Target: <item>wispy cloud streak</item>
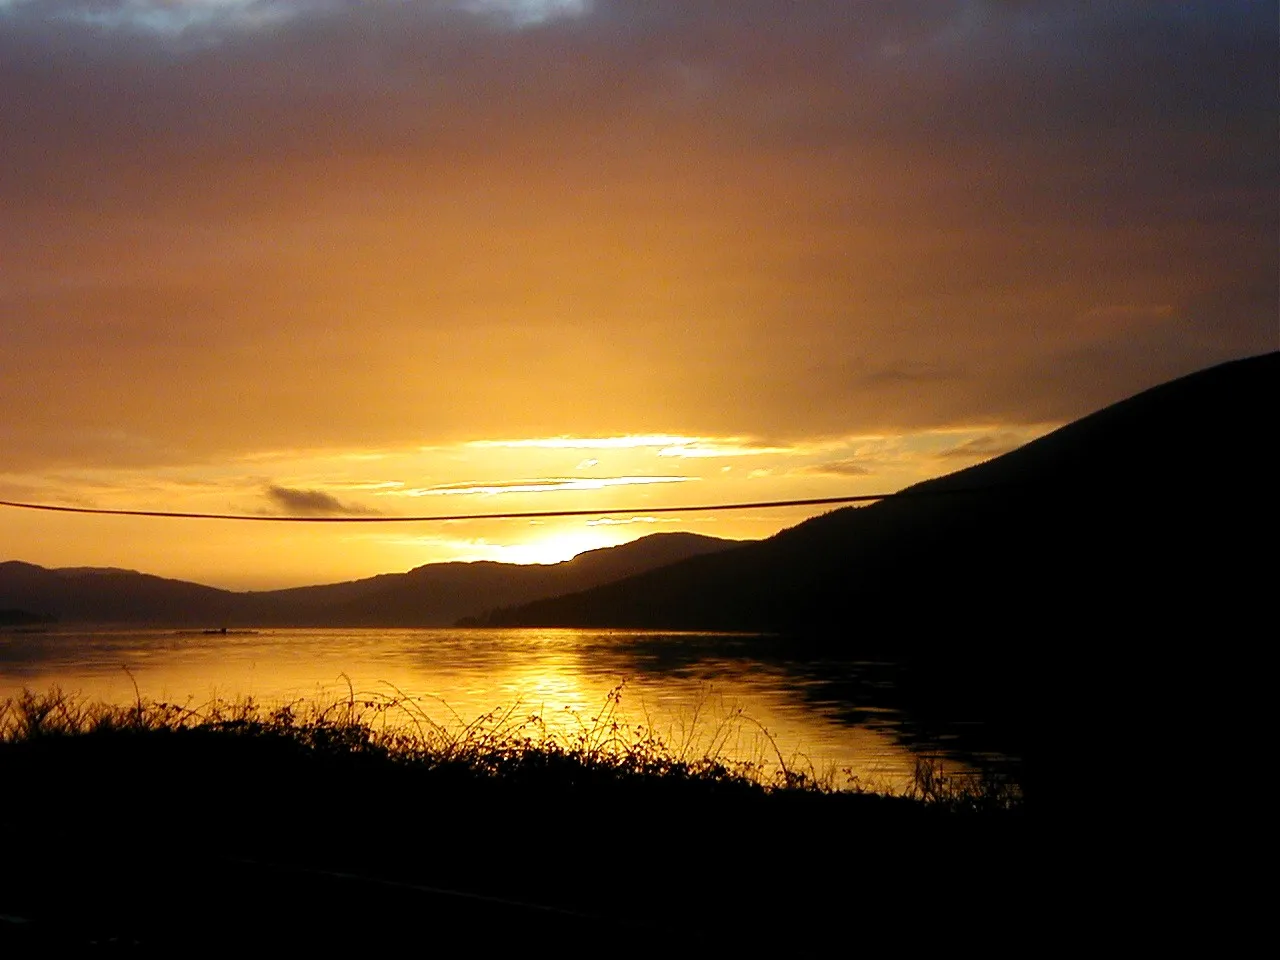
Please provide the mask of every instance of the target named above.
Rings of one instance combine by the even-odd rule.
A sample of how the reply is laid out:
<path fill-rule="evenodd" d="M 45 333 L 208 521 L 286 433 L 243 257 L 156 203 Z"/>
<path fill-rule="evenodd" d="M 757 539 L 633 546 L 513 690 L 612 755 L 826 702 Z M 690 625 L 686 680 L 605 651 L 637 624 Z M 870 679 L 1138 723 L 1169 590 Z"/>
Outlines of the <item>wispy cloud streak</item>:
<path fill-rule="evenodd" d="M 379 494 L 385 496 L 425 497 L 431 496 L 523 494 L 568 491 L 587 491 L 626 486 L 681 483 L 688 482 L 698 478 L 681 476 L 624 476 L 619 477 L 571 478 L 542 478 L 526 480 L 491 482 L 469 482 L 445 484 L 432 487 L 389 490 Z"/>

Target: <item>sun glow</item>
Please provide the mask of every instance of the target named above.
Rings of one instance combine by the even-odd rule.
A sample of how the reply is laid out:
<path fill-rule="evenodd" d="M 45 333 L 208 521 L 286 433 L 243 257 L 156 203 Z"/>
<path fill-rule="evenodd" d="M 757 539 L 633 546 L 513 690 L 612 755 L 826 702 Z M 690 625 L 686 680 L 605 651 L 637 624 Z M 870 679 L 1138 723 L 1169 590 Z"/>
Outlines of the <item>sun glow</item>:
<path fill-rule="evenodd" d="M 551 534 L 545 537 L 521 543 L 503 544 L 494 544 L 488 547 L 486 559 L 507 563 L 526 564 L 553 564 L 569 560 L 584 552 L 616 545 L 620 540 L 609 537 L 606 531 L 594 529 Z"/>
<path fill-rule="evenodd" d="M 602 450 L 679 447 L 701 442 L 700 438 L 668 434 L 637 434 L 611 437 L 579 437 L 569 436 L 534 438 L 483 440 L 471 441 L 468 446 L 479 448 Z"/>

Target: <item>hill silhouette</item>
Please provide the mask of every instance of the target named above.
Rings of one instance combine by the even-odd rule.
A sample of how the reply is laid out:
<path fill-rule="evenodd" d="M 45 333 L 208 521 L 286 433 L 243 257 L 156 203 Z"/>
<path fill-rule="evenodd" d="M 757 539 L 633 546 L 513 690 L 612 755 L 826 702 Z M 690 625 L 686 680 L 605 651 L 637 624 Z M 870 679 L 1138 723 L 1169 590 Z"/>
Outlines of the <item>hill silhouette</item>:
<path fill-rule="evenodd" d="M 483 562 L 428 564 L 403 573 L 382 575 L 349 582 L 270 591 L 237 592 L 126 570 L 107 568 L 47 568 L 17 561 L 0 562 L 0 608 L 20 609 L 41 620 L 55 619 L 62 624 L 85 623 L 148 626 L 375 626 L 396 627 L 441 626 L 481 613 L 494 603 L 516 604 L 544 596 L 580 590 L 695 555 L 737 547 L 737 542 L 687 533 L 655 534 L 620 546 L 588 551 L 560 564 L 524 565 Z"/>
<path fill-rule="evenodd" d="M 950 644 L 957 634 L 1015 632 L 1050 613 L 1081 622 L 1081 611 L 1105 611 L 1108 623 L 1150 624 L 1153 618 L 1185 624 L 1189 615 L 1221 623 L 1261 586 L 1266 572 L 1253 548 L 1264 548 L 1275 529 L 1276 509 L 1271 501 L 1280 353 L 1226 364 L 1158 387 L 1079 420 L 1001 457 L 912 487 L 872 506 L 836 510 L 729 553 L 699 557 L 580 593 L 497 612 L 488 619 L 494 624 L 711 629 L 796 632 L 898 627 L 891 634 L 859 632 L 849 638 L 867 652 L 911 644 Z M 904 637 L 923 627 L 940 633 Z"/>
<path fill-rule="evenodd" d="M 1162 385 L 1083 418 L 1001 457 L 910 488 L 872 506 L 837 510 L 726 554 L 699 557 L 583 592 L 493 613 L 494 624 L 772 631 L 790 635 L 820 656 L 883 657 L 913 664 L 918 705 L 972 712 L 1003 733 L 1001 747 L 1026 756 L 1028 785 L 1066 776 L 1081 755 L 1104 778 L 1103 753 L 1112 759 L 1186 747 L 1195 737 L 1183 729 L 1171 742 L 1168 724 L 1192 710 L 1207 730 L 1231 709 L 1263 623 L 1272 622 L 1277 524 L 1275 452 L 1280 353 L 1225 364 Z M 1227 658 L 1202 666 L 1208 652 Z"/>
<path fill-rule="evenodd" d="M 124 624 L 158 623 L 180 625 L 225 623 L 236 595 L 232 592 L 197 584 L 114 568 L 73 568 L 51 569 L 18 561 L 0 562 L 0 606 L 21 607 L 46 619 L 66 623 L 82 622 Z"/>
<path fill-rule="evenodd" d="M 654 534 L 620 546 L 587 551 L 559 564 L 511 564 L 483 561 L 428 564 L 401 574 L 389 574 L 344 584 L 299 588 L 248 595 L 247 616 L 262 625 L 285 624 L 304 626 L 443 626 L 481 615 L 493 604 L 516 604 L 547 596 L 582 590 L 691 557 L 737 547 L 737 542 L 683 532 Z"/>

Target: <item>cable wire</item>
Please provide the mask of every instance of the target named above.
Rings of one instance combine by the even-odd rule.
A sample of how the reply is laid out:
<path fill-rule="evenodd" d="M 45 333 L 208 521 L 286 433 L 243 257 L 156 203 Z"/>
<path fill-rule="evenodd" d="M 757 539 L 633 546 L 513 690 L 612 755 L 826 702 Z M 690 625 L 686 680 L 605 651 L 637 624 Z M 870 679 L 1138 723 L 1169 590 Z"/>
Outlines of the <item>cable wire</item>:
<path fill-rule="evenodd" d="M 595 516 L 609 516 L 621 514 L 649 514 L 684 513 L 833 505 L 872 502 L 886 499 L 968 492 L 960 490 L 942 491 L 910 491 L 849 496 L 686 506 L 655 506 L 620 508 L 528 511 L 498 513 L 421 515 L 415 516 L 290 516 L 98 508 L 0 500 L 0 507 L 61 513 L 154 518 L 262 522 L 329 523 L 406 523 Z"/>

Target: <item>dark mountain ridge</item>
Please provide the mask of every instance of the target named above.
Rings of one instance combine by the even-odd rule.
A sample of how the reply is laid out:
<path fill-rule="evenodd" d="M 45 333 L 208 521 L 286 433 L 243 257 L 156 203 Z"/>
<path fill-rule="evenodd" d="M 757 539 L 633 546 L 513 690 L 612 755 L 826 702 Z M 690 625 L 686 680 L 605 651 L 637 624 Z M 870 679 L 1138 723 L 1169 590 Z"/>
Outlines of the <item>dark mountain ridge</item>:
<path fill-rule="evenodd" d="M 1114 791 L 1152 789 L 1131 782 L 1137 770 L 1167 774 L 1201 758 L 1223 770 L 1243 761 L 1238 737 L 1258 699 L 1251 676 L 1275 633 L 1277 424 L 1280 353 L 1225 364 L 1160 386 L 1090 415 L 1002 457 L 912 487 L 872 506 L 837 510 L 728 553 L 698 557 L 583 592 L 494 613 L 493 624 L 771 631 L 787 635 L 785 646 L 812 664 L 831 658 L 891 660 L 904 666 L 899 695 L 915 714 L 979 720 L 986 748 L 1023 757 L 1023 788 L 1072 817 L 1091 805 L 1109 803 L 1108 818 L 1126 809 Z M 838 670 L 832 670 L 827 699 L 841 701 Z"/>
<path fill-rule="evenodd" d="M 543 600 L 492 615 L 495 624 L 824 632 L 869 652 L 919 643 L 954 643 L 957 636 L 976 631 L 985 637 L 1020 638 L 1031 624 L 1060 633 L 1104 614 L 1111 627 L 1238 617 L 1242 604 L 1259 600 L 1265 566 L 1256 562 L 1275 544 L 1276 510 L 1269 494 L 1275 480 L 1276 384 L 1280 382 L 1280 353 L 1225 364 L 1157 387 L 1081 419 L 1006 455 L 912 487 L 872 506 L 839 509 L 725 554 L 697 557 L 571 596 Z"/>
<path fill-rule="evenodd" d="M 125 570 L 105 568 L 46 568 L 18 561 L 0 562 L 0 608 L 18 608 L 66 624 L 84 623 L 147 626 L 442 626 L 483 612 L 494 604 L 518 604 L 548 595 L 577 591 L 698 554 L 737 547 L 737 542 L 686 533 L 655 534 L 620 546 L 585 552 L 570 560 L 550 565 L 522 565 L 484 562 L 430 564 L 405 572 L 334 584 L 265 591 L 237 592 Z"/>
<path fill-rule="evenodd" d="M 50 569 L 18 561 L 0 562 L 0 606 L 21 607 L 62 623 L 80 622 L 133 624 L 156 623 L 180 625 L 224 623 L 232 609 L 235 594 L 213 587 L 124 570 L 101 568 Z"/>

